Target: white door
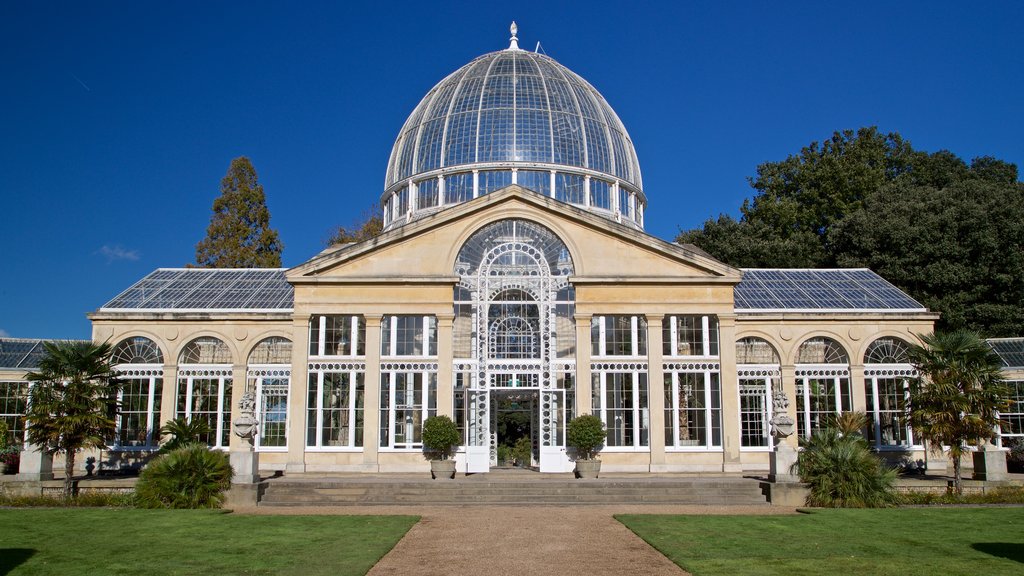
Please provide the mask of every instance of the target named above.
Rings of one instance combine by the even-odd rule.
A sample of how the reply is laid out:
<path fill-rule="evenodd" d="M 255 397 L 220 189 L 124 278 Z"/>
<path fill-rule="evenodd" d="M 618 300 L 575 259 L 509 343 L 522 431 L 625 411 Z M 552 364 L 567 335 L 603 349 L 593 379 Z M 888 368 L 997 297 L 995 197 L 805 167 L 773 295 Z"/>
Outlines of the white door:
<path fill-rule="evenodd" d="M 565 446 L 565 395 L 564 390 L 544 390 L 540 395 L 539 419 L 540 429 L 539 443 L 540 461 L 540 473 L 558 473 L 571 471 L 573 466 L 568 457 Z"/>

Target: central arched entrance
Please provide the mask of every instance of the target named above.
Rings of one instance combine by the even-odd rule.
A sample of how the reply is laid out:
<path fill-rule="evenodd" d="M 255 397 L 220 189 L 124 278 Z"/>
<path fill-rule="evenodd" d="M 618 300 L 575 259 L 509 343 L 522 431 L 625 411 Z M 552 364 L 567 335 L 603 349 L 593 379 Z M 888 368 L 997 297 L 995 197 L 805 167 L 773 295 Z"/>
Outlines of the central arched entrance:
<path fill-rule="evenodd" d="M 560 472 L 570 469 L 565 452 L 565 423 L 571 415 L 574 393 L 575 355 L 573 315 L 575 294 L 567 279 L 573 272 L 572 260 L 563 242 L 547 228 L 527 220 L 509 219 L 489 224 L 472 235 L 461 248 L 454 270 L 461 280 L 455 290 L 455 348 L 456 398 L 465 435 L 467 472 L 487 472 L 497 461 L 497 446 L 505 439 L 499 438 L 498 413 L 513 403 L 521 413 L 527 405 L 531 450 L 530 464 L 543 471 Z"/>

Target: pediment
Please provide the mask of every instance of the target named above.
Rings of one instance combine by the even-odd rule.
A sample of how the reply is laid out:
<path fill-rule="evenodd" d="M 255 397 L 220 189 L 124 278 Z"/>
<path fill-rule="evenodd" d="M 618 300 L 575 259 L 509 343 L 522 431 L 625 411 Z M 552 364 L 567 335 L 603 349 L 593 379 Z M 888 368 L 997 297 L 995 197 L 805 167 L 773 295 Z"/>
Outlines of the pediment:
<path fill-rule="evenodd" d="M 707 283 L 738 283 L 741 274 L 739 270 L 726 265 L 697 250 L 664 241 L 634 228 L 517 186 L 513 185 L 496 192 L 441 211 L 387 231 L 376 238 L 363 242 L 337 246 L 286 272 L 291 283 L 405 283 L 455 282 L 454 263 L 459 250 L 471 234 L 486 224 L 508 218 L 524 218 L 546 226 L 565 243 L 572 257 L 575 270 L 574 281 L 580 282 Z"/>

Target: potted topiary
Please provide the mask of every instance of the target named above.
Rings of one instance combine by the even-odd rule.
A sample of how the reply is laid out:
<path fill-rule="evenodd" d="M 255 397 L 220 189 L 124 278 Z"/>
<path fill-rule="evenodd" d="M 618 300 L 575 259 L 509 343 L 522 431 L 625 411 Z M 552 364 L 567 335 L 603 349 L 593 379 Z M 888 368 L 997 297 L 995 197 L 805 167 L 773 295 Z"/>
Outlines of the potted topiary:
<path fill-rule="evenodd" d="M 428 417 L 423 424 L 422 435 L 424 450 L 431 463 L 431 470 L 433 479 L 453 479 L 455 474 L 455 462 L 452 457 L 461 439 L 456 425 L 449 416 L 442 415 Z"/>
<path fill-rule="evenodd" d="M 606 429 L 600 418 L 594 415 L 581 415 L 569 421 L 567 429 L 567 442 L 568 446 L 575 449 L 575 474 L 577 478 L 597 478 L 600 470 L 600 461 L 597 457 L 606 439 Z"/>

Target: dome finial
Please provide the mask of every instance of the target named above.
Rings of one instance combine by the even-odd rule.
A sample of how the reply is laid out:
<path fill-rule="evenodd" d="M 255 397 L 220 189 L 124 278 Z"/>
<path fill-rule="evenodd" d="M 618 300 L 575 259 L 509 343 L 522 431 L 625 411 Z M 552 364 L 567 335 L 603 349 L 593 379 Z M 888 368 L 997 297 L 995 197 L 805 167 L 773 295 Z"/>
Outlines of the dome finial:
<path fill-rule="evenodd" d="M 517 25 L 515 21 L 513 21 L 510 27 L 511 36 L 509 50 L 520 50 L 518 43 L 517 33 L 518 29 Z"/>

